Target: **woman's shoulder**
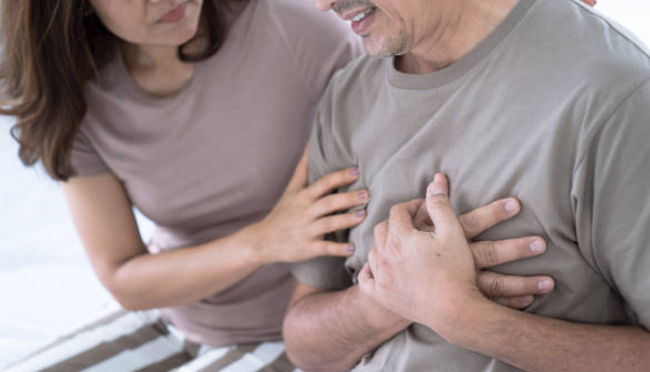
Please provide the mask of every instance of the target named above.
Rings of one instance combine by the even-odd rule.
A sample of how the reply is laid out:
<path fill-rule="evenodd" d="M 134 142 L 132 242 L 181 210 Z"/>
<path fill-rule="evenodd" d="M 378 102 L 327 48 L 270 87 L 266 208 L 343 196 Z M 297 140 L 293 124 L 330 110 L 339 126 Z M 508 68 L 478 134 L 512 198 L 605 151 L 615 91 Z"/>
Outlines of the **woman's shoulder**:
<path fill-rule="evenodd" d="M 266 12 L 272 25 L 290 41 L 297 39 L 307 38 L 320 40 L 324 42 L 344 42 L 358 43 L 348 24 L 340 19 L 331 11 L 326 12 L 318 11 L 311 0 L 252 0 L 257 2 L 262 11 Z"/>
<path fill-rule="evenodd" d="M 359 38 L 349 28 L 348 24 L 340 19 L 332 12 L 323 12 L 318 10 L 310 0 L 250 0 L 257 2 L 260 9 L 259 15 L 268 17 L 271 23 L 265 32 L 275 32 L 281 38 L 288 56 L 304 81 L 305 86 L 309 89 L 311 98 L 315 100 L 319 99 L 332 75 L 338 70 L 346 66 L 349 62 L 363 53 L 363 47 Z"/>

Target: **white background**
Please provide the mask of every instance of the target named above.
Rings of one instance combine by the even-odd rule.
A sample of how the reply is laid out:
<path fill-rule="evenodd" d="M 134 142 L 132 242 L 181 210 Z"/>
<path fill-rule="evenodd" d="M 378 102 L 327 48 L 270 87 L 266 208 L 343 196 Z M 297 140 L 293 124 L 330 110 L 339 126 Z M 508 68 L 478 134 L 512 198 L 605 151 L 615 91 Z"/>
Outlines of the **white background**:
<path fill-rule="evenodd" d="M 12 120 L 0 117 L 0 367 L 18 358 L 34 348 L 53 339 L 57 335 L 114 308 L 115 304 L 107 293 L 99 284 L 89 266 L 73 227 L 58 185 L 50 181 L 39 170 L 22 168 L 16 156 L 17 147 L 7 134 Z M 636 33 L 646 44 L 650 44 L 650 5 L 644 0 L 600 0 L 596 8 Z M 147 235 L 152 226 L 144 221 L 143 235 Z"/>

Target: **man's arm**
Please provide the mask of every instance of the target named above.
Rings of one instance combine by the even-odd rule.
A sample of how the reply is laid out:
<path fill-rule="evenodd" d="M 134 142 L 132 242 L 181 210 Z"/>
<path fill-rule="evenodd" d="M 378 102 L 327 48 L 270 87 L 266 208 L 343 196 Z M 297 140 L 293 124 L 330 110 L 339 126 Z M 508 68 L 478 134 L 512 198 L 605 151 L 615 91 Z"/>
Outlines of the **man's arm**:
<path fill-rule="evenodd" d="M 408 326 L 411 322 L 398 316 L 365 297 L 356 285 L 346 290 L 333 292 L 312 287 L 300 282 L 294 293 L 284 325 L 283 334 L 287 347 L 287 352 L 293 364 L 308 371 L 343 371 L 352 369 L 363 356 Z"/>
<path fill-rule="evenodd" d="M 292 298 L 284 324 L 284 337 L 289 357 L 295 365 L 305 370 L 324 370 L 328 371 L 349 370 L 366 354 L 407 327 L 411 322 L 379 305 L 361 292 L 358 286 L 334 292 L 299 283 Z M 546 293 L 552 289 L 552 279 L 546 276 L 522 277 L 511 277 L 485 271 L 477 274 L 478 287 L 483 293 L 499 302 L 514 308 L 524 308 L 532 303 L 534 294 Z M 541 254 L 546 249 L 543 241 L 539 236 L 495 242 L 479 242 L 470 244 L 470 248 L 476 267 L 485 268 Z M 504 199 L 474 210 L 460 217 L 466 239 L 474 237 L 498 223 L 515 216 L 520 210 L 520 204 L 514 199 Z M 422 218 L 421 212 L 415 219 L 422 230 L 431 225 L 430 220 Z M 545 281 L 550 281 L 551 287 L 539 287 Z"/>
<path fill-rule="evenodd" d="M 483 301 L 479 306 L 469 305 L 470 311 L 462 318 L 463 329 L 449 336 L 449 341 L 477 352 L 497 358 L 527 371 L 535 372 L 550 371 L 556 372 L 637 371 L 647 371 L 650 367 L 650 333 L 641 327 L 621 326 L 601 326 L 572 323 L 515 311 Z"/>

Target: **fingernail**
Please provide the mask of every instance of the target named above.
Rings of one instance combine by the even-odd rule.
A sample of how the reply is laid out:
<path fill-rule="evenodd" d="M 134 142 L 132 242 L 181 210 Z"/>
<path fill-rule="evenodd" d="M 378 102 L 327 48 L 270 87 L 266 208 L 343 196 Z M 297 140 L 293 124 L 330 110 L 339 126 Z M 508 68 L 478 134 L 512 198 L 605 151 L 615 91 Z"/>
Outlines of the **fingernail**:
<path fill-rule="evenodd" d="M 538 254 L 544 252 L 545 249 L 545 245 L 543 241 L 539 239 L 536 239 L 529 244 L 529 248 L 533 253 Z"/>
<path fill-rule="evenodd" d="M 358 168 L 354 167 L 353 169 L 352 167 L 351 174 L 351 175 L 356 176 L 360 175 L 359 174 L 359 172 Z"/>
<path fill-rule="evenodd" d="M 359 210 L 356 212 L 356 216 L 360 218 L 366 215 L 366 211 L 362 209 L 363 210 Z"/>
<path fill-rule="evenodd" d="M 366 200 L 368 195 L 366 192 L 360 192 L 359 195 L 359 199 L 364 200 Z"/>
<path fill-rule="evenodd" d="M 349 244 L 347 247 L 347 251 L 350 253 L 356 252 L 355 251 L 355 246 L 353 244 Z"/>
<path fill-rule="evenodd" d="M 432 195 L 447 195 L 446 191 L 443 185 L 437 182 L 433 182 L 429 187 L 429 193 Z"/>
<path fill-rule="evenodd" d="M 518 209 L 518 204 L 517 202 L 513 200 L 509 200 L 505 205 L 505 207 L 506 211 L 510 214 L 516 212 Z"/>
<path fill-rule="evenodd" d="M 538 282 L 538 289 L 541 291 L 547 291 L 552 289 L 554 284 L 553 285 L 553 281 L 549 279 L 544 279 Z"/>

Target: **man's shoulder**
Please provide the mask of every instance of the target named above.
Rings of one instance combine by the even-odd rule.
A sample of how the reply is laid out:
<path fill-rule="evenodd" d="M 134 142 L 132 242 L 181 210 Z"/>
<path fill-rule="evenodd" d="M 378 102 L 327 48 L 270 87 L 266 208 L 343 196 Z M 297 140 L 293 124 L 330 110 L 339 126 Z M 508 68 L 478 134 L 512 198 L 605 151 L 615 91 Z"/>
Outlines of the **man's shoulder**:
<path fill-rule="evenodd" d="M 354 59 L 344 68 L 338 71 L 331 79 L 327 90 L 325 99 L 332 101 L 343 101 L 353 97 L 361 98 L 376 94 L 379 90 L 379 88 L 385 81 L 385 71 L 386 65 L 393 59 L 378 58 L 365 54 Z"/>
<path fill-rule="evenodd" d="M 579 76 L 591 77 L 595 83 L 609 84 L 620 79 L 642 82 L 650 76 L 650 49 L 634 34 L 596 9 L 588 6 L 577 0 L 537 0 L 537 15 L 527 29 L 528 37 L 535 37 L 536 43 L 532 48 L 547 48 L 547 54 L 557 53 L 555 60 L 563 62 L 558 68 L 569 69 Z"/>

